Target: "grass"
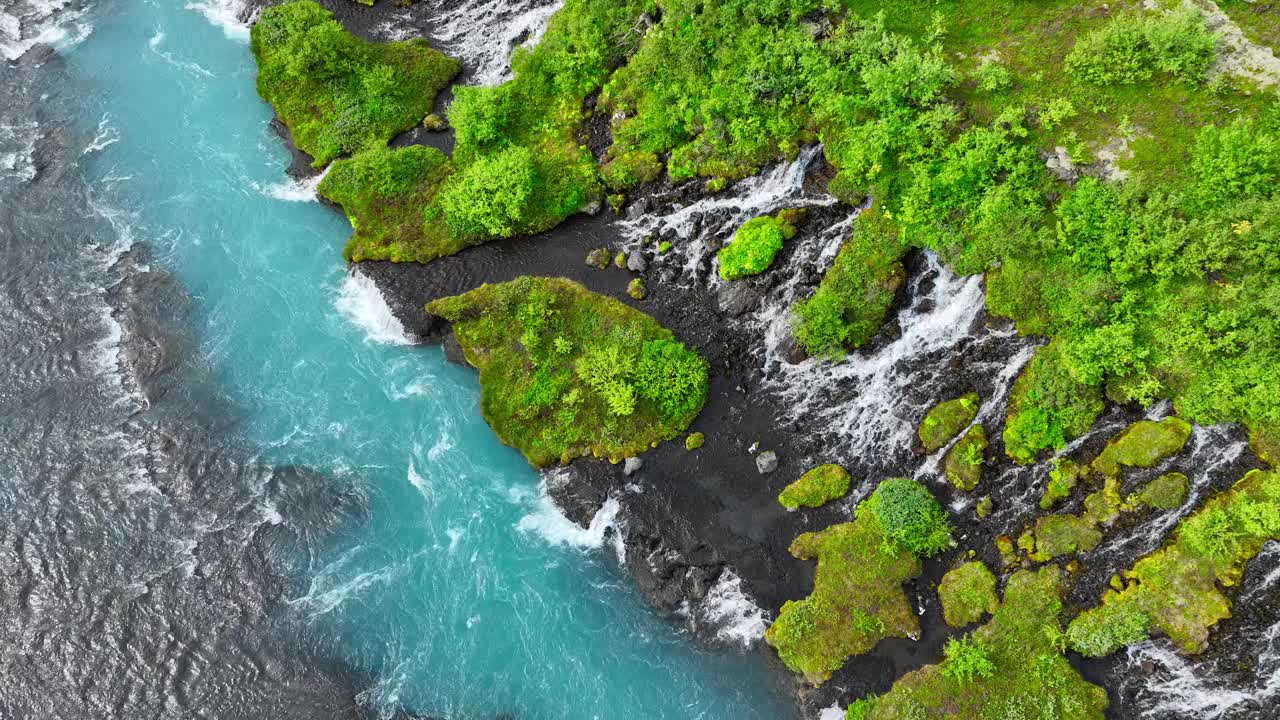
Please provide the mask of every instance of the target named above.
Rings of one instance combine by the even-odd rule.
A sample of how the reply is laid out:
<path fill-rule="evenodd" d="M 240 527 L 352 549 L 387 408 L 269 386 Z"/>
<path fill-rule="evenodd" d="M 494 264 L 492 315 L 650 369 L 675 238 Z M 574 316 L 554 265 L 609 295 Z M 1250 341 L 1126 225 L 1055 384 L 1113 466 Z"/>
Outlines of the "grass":
<path fill-rule="evenodd" d="M 647 315 L 565 279 L 524 277 L 503 284 L 487 284 L 463 294 L 430 302 L 426 311 L 448 319 L 469 363 L 480 371 L 482 414 L 502 441 L 519 449 L 530 463 L 539 467 L 588 455 L 619 461 L 679 435 L 699 413 L 707 393 L 707 363 Z"/>
<path fill-rule="evenodd" d="M 926 453 L 932 453 L 943 447 L 953 439 L 973 421 L 978 412 L 979 398 L 976 393 L 970 393 L 963 396 L 938 403 L 926 413 L 917 430 L 917 435 Z"/>
<path fill-rule="evenodd" d="M 1069 634 L 1073 647 L 1083 654 L 1100 657 L 1145 637 L 1148 631 L 1168 636 L 1184 653 L 1198 653 L 1207 647 L 1210 631 L 1219 621 L 1230 617 L 1230 601 L 1225 590 L 1237 586 L 1247 563 L 1267 541 L 1280 539 L 1280 474 L 1254 470 L 1247 474 L 1230 489 L 1209 499 L 1198 510 L 1180 522 L 1170 543 L 1139 560 L 1124 574 L 1126 583 L 1122 590 L 1106 590 L 1101 605 L 1083 613 L 1070 623 Z"/>
<path fill-rule="evenodd" d="M 988 613 L 994 613 L 999 609 L 1000 603 L 996 591 L 996 578 L 982 562 L 971 561 L 954 568 L 944 575 L 938 587 L 939 598 L 942 605 L 945 621 L 952 627 L 959 628 L 975 623 Z"/>
<path fill-rule="evenodd" d="M 384 146 L 392 137 L 420 123 L 431 110 L 437 93 L 460 71 L 462 65 L 418 40 L 380 44 L 366 42 L 348 33 L 327 10 L 307 0 L 266 8 L 251 30 L 251 47 L 259 68 L 257 87 L 259 94 L 274 107 L 278 116 L 288 127 L 298 148 L 312 156 L 314 167 L 322 167 L 341 155 Z"/>
<path fill-rule="evenodd" d="M 1060 570 L 1055 566 L 1046 566 L 1035 572 L 1019 570 L 1009 578 L 1002 601 L 990 620 L 961 642 L 969 652 L 949 652 L 943 661 L 902 675 L 885 695 L 854 702 L 847 715 L 862 720 L 915 720 L 925 718 L 954 718 L 958 720 L 1007 720 L 1014 717 L 1038 720 L 1101 720 L 1108 705 L 1105 691 L 1086 682 L 1069 664 L 1059 643 L 1061 632 Z M 975 665 L 972 648 L 978 648 L 982 662 Z"/>
<path fill-rule="evenodd" d="M 800 478 L 786 487 L 778 496 L 779 503 L 789 510 L 795 510 L 801 507 L 817 508 L 832 500 L 842 497 L 849 492 L 851 477 L 847 470 L 838 464 L 824 464 L 811 469 L 803 474 Z"/>

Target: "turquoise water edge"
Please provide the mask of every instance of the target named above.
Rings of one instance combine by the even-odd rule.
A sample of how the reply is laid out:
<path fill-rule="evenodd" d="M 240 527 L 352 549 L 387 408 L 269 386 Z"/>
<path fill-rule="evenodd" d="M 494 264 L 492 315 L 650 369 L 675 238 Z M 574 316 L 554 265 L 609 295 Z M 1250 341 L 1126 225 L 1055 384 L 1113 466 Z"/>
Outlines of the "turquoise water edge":
<path fill-rule="evenodd" d="M 77 126 L 94 142 L 84 160 L 101 213 L 110 216 L 123 244 L 146 242 L 154 264 L 175 273 L 195 301 L 199 347 L 226 398 L 240 411 L 238 431 L 267 463 L 307 465 L 363 488 L 370 500 L 370 520 L 336 536 L 313 562 L 307 592 L 289 603 L 306 618 L 308 639 L 379 679 L 363 700 L 371 705 L 451 718 L 486 718 L 506 713 L 518 718 L 783 718 L 796 714 L 759 651 L 727 652 L 700 647 L 676 623 L 656 616 L 617 567 L 614 547 L 598 527 L 585 531 L 564 521 L 539 491 L 539 477 L 516 452 L 501 445 L 480 417 L 475 373 L 446 362 L 439 348 L 409 345 L 370 284 L 349 274 L 339 252 L 350 227 L 340 215 L 314 202 L 314 193 L 283 176 L 289 155 L 269 127 L 271 111 L 254 93 L 255 72 L 244 28 L 215 25 L 196 8 L 174 3 L 142 2 L 103 5 L 92 10 L 92 34 L 64 53 L 83 95 Z M 263 521 L 272 522 L 278 509 L 263 505 Z"/>

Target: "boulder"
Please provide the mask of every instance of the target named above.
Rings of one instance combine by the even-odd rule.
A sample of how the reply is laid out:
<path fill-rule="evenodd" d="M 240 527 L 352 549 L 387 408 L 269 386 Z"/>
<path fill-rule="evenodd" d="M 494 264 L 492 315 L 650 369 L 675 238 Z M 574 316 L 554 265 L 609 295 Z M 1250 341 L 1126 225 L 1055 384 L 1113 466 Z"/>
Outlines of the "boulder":
<path fill-rule="evenodd" d="M 643 460 L 637 457 L 630 457 L 625 460 L 623 467 L 623 472 L 624 476 L 631 476 L 640 470 L 643 464 Z"/>
<path fill-rule="evenodd" d="M 628 254 L 626 265 L 628 270 L 639 273 L 644 272 L 647 268 L 647 262 L 642 252 L 635 250 Z"/>
<path fill-rule="evenodd" d="M 774 451 L 770 450 L 760 453 L 756 458 L 756 463 L 757 469 L 760 474 L 768 474 L 774 472 L 778 466 L 778 457 Z"/>

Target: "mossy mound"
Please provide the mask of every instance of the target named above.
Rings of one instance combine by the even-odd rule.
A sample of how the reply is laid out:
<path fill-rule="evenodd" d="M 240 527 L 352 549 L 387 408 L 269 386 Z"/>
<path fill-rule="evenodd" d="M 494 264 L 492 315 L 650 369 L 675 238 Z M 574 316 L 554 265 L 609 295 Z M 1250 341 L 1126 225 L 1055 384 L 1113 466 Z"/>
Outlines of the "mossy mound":
<path fill-rule="evenodd" d="M 1007 455 L 1018 463 L 1030 464 L 1043 449 L 1062 448 L 1070 440 L 1086 432 L 1096 421 L 1104 407 L 1101 388 L 1075 380 L 1066 368 L 1061 344 L 1056 341 L 1036 349 L 1032 359 L 1019 375 L 1011 389 L 1003 438 Z"/>
<path fill-rule="evenodd" d="M 1170 416 L 1160 421 L 1143 420 L 1135 422 L 1109 441 L 1105 449 L 1091 464 L 1092 469 L 1105 477 L 1117 475 L 1123 467 L 1135 467 L 1150 468 L 1163 459 L 1173 456 L 1182 450 L 1191 434 L 1191 425 L 1180 418 Z"/>
<path fill-rule="evenodd" d="M 1044 562 L 1054 558 L 1073 553 L 1086 552 L 1096 547 L 1103 537 L 1092 519 L 1070 515 L 1050 515 L 1037 519 L 1034 530 L 1035 548 L 1030 557 L 1039 562 Z"/>
<path fill-rule="evenodd" d="M 685 440 L 685 446 L 686 450 L 691 451 L 695 450 L 703 446 L 705 442 L 705 437 L 703 433 L 699 432 L 695 432 L 688 435 Z"/>
<path fill-rule="evenodd" d="M 963 627 L 978 621 L 987 613 L 995 613 L 1000 605 L 996 590 L 996 578 L 982 562 L 973 561 L 965 563 L 945 574 L 940 582 L 938 592 L 946 623 L 953 627 Z"/>
<path fill-rule="evenodd" d="M 1046 484 L 1045 489 L 1039 502 L 1039 507 L 1043 510 L 1049 510 L 1060 501 L 1068 497 L 1077 485 L 1083 475 L 1087 475 L 1087 467 L 1065 458 L 1055 459 L 1053 468 L 1049 471 L 1049 480 Z"/>
<path fill-rule="evenodd" d="M 806 214 L 805 209 L 795 210 L 782 210 L 774 216 L 764 216 L 751 219 L 742 225 L 736 232 L 732 241 L 717 253 L 720 276 L 727 281 L 762 273 L 771 266 L 776 255 L 782 248 L 785 241 L 791 239 L 797 231 L 796 223 L 801 222 Z"/>
<path fill-rule="evenodd" d="M 793 331 L 796 340 L 809 356 L 837 359 L 870 340 L 880 328 L 905 277 L 901 260 L 908 248 L 898 241 L 898 230 L 895 224 L 881 212 L 869 210 L 860 214 L 854 224 L 852 236 L 842 245 L 832 266 L 827 270 L 814 294 L 793 308 Z"/>
<path fill-rule="evenodd" d="M 1086 656 L 1102 656 L 1145 637 L 1148 630 L 1165 634 L 1184 652 L 1195 653 L 1206 649 L 1210 630 L 1221 620 L 1230 617 L 1230 601 L 1222 589 L 1237 586 L 1246 564 L 1268 540 L 1280 540 L 1280 474 L 1254 470 L 1235 484 L 1232 488 L 1208 500 L 1200 509 L 1180 522 L 1172 542 L 1139 560 L 1125 575 L 1127 583 L 1122 591 L 1108 590 L 1103 594 L 1102 605 L 1079 615 L 1070 625 L 1069 636 L 1074 648 Z"/>
<path fill-rule="evenodd" d="M 801 507 L 817 508 L 829 501 L 842 497 L 848 492 L 851 482 L 851 477 L 847 470 L 838 464 L 825 464 L 807 471 L 797 480 L 786 487 L 778 496 L 779 503 L 791 511 Z"/>
<path fill-rule="evenodd" d="M 1161 510 L 1172 510 L 1178 508 L 1185 502 L 1189 492 L 1190 483 L 1188 477 L 1184 474 L 1177 471 L 1163 474 L 1140 487 L 1128 500 L 1129 504 L 1136 507 L 1149 507 Z"/>
<path fill-rule="evenodd" d="M 431 110 L 437 93 L 461 70 L 460 62 L 433 49 L 420 39 L 389 43 L 369 43 L 350 34 L 326 10 L 310 0 L 302 0 L 265 8 L 251 30 L 251 47 L 258 64 L 257 90 L 289 129 L 298 148 L 311 155 L 317 168 L 344 154 L 385 145 L 394 135 L 418 125 Z"/>
<path fill-rule="evenodd" d="M 1275 467 L 1280 459 L 1280 433 L 1254 426 L 1249 428 L 1249 440 L 1250 448 L 1260 460 L 1270 466 Z"/>
<path fill-rule="evenodd" d="M 980 482 L 988 441 L 985 428 L 980 424 L 972 427 L 947 451 L 943 461 L 944 471 L 948 480 L 956 487 L 967 492 L 974 490 Z"/>
<path fill-rule="evenodd" d="M 641 453 L 658 441 L 671 439 L 685 429 L 701 409 L 707 390 L 707 363 L 647 315 L 565 279 L 524 277 L 506 283 L 485 285 L 458 296 L 432 301 L 426 310 L 450 321 L 468 362 L 479 370 L 483 416 L 503 441 L 519 449 L 534 466 L 542 466 L 589 454 L 615 461 Z"/>
<path fill-rule="evenodd" d="M 789 548 L 796 558 L 818 560 L 813 593 L 803 600 L 785 602 L 775 623 L 766 631 L 765 638 L 787 666 L 815 685 L 821 684 L 851 656 L 867 652 L 886 637 L 917 637 L 919 630 L 918 619 L 900 585 L 921 574 L 919 555 L 931 555 L 951 545 L 950 530 L 945 513 L 925 487 L 910 479 L 898 478 L 883 481 L 867 500 L 857 506 L 853 522 L 834 525 L 820 532 L 800 535 Z"/>
<path fill-rule="evenodd" d="M 1101 720 L 1108 705 L 1106 691 L 1085 681 L 1071 666 L 1054 641 L 1061 633 L 1060 569 L 1048 565 L 1037 572 L 1020 571 L 1009 577 L 1003 601 L 988 623 L 977 629 L 968 640 L 957 644 L 967 651 L 953 653 L 950 642 L 944 662 L 904 674 L 885 695 L 857 701 L 849 709 L 848 716 L 862 720 L 915 720 L 919 718 L 949 718 L 957 720 L 1000 720 L 1053 717 L 1057 720 Z"/>
<path fill-rule="evenodd" d="M 948 443 L 973 421 L 977 414 L 979 405 L 979 396 L 975 393 L 970 393 L 961 397 L 939 403 L 929 410 L 918 427 L 917 434 L 926 453 L 933 453 Z"/>

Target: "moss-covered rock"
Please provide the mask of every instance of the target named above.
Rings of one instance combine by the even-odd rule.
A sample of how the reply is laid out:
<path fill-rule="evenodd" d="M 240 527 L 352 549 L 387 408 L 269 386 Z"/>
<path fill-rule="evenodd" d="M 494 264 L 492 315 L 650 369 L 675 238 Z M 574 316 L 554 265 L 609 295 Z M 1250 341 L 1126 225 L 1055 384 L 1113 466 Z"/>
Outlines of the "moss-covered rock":
<path fill-rule="evenodd" d="M 686 450 L 691 451 L 695 450 L 703 446 L 705 442 L 705 435 L 701 432 L 695 432 L 688 435 L 685 440 L 685 446 Z"/>
<path fill-rule="evenodd" d="M 917 433 L 925 452 L 933 453 L 948 443 L 976 418 L 979 405 L 979 396 L 975 393 L 970 393 L 960 397 L 939 403 L 929 410 L 918 427 Z M 985 431 L 983 437 L 985 441 Z"/>
<path fill-rule="evenodd" d="M 1261 461 L 1275 468 L 1280 458 L 1280 432 L 1269 429 L 1265 429 L 1259 425 L 1249 427 L 1250 448 Z"/>
<path fill-rule="evenodd" d="M 967 492 L 975 489 L 981 480 L 982 468 L 985 461 L 985 451 L 988 446 L 987 434 L 983 426 L 979 424 L 970 428 L 947 452 L 942 463 L 947 479 L 956 487 Z"/>
<path fill-rule="evenodd" d="M 1062 448 L 1070 440 L 1086 432 L 1094 424 L 1104 408 L 1102 390 L 1098 386 L 1077 381 L 1066 367 L 1062 343 L 1054 341 L 1037 349 L 1033 357 L 1015 381 L 1010 393 L 1003 439 L 1007 456 L 1021 464 L 1030 464 L 1043 449 Z"/>
<path fill-rule="evenodd" d="M 1049 480 L 1040 500 L 1039 505 L 1042 510 L 1049 510 L 1060 501 L 1068 497 L 1086 472 L 1087 468 L 1069 459 L 1056 459 L 1049 473 Z"/>
<path fill-rule="evenodd" d="M 766 631 L 765 638 L 786 665 L 816 686 L 822 683 L 850 657 L 870 651 L 881 640 L 888 637 L 916 637 L 919 632 L 918 620 L 901 584 L 920 575 L 921 563 L 914 554 L 889 540 L 875 514 L 866 510 L 866 501 L 858 506 L 853 522 L 834 525 L 820 532 L 801 535 L 791 544 L 790 552 L 799 559 L 816 559 L 818 563 L 813 593 L 803 600 L 785 602 L 776 621 Z"/>
<path fill-rule="evenodd" d="M 638 301 L 643 300 L 647 297 L 647 286 L 642 278 L 637 277 L 631 280 L 627 287 L 627 294 L 633 299 Z"/>
<path fill-rule="evenodd" d="M 1149 468 L 1165 458 L 1173 456 L 1182 450 L 1191 434 L 1191 425 L 1180 418 L 1170 416 L 1160 421 L 1143 420 L 1135 422 L 1109 441 L 1105 449 L 1091 464 L 1092 469 L 1105 477 L 1117 475 L 1123 466 Z"/>
<path fill-rule="evenodd" d="M 989 496 L 983 496 L 977 503 L 975 507 L 975 511 L 978 518 L 982 519 L 988 517 L 994 509 L 994 500 Z"/>
<path fill-rule="evenodd" d="M 977 629 L 966 643 L 979 652 L 984 662 L 982 672 L 972 673 L 960 666 L 970 659 L 971 653 L 948 653 L 943 662 L 904 674 L 885 695 L 858 701 L 856 711 L 858 720 L 913 720 L 918 718 L 970 720 L 1053 717 L 1057 720 L 1101 720 L 1108 705 L 1106 691 L 1085 681 L 1072 667 L 1054 642 L 1061 634 L 1060 569 L 1048 565 L 1037 572 L 1020 571 L 1009 577 L 1003 601 L 988 623 Z"/>
<path fill-rule="evenodd" d="M 589 454 L 617 461 L 641 453 L 658 441 L 671 439 L 685 429 L 701 409 L 707 390 L 707 363 L 676 340 L 672 334 L 647 315 L 565 279 L 524 277 L 505 283 L 484 285 L 461 295 L 431 302 L 426 310 L 450 321 L 468 362 L 479 370 L 482 413 L 499 438 L 520 450 L 533 465 L 540 466 Z"/>
<path fill-rule="evenodd" d="M 939 584 L 938 591 L 946 622 L 953 627 L 963 627 L 978 621 L 987 613 L 994 613 L 1000 607 L 996 591 L 996 578 L 983 563 L 974 561 L 965 563 L 945 574 Z"/>
<path fill-rule="evenodd" d="M 1035 525 L 1035 548 L 1031 555 L 1032 559 L 1042 562 L 1069 554 L 1092 550 L 1101 541 L 1102 535 L 1095 524 L 1088 518 L 1071 515 L 1049 515 L 1038 519 Z"/>
<path fill-rule="evenodd" d="M 778 496 L 779 503 L 791 511 L 803 507 L 817 508 L 829 501 L 845 496 L 850 488 L 851 477 L 847 470 L 838 464 L 825 464 L 807 471 L 797 480 L 786 487 Z"/>
<path fill-rule="evenodd" d="M 1223 589 L 1237 586 L 1246 565 L 1268 540 L 1280 540 L 1280 474 L 1253 470 L 1227 491 L 1209 499 L 1200 509 L 1180 522 L 1170 543 L 1139 560 L 1125 575 L 1127 582 L 1122 591 L 1104 591 L 1102 605 L 1082 613 L 1072 623 L 1068 633 L 1076 650 L 1089 656 L 1103 656 L 1144 637 L 1148 631 L 1166 635 L 1185 653 L 1195 653 L 1206 649 L 1210 631 L 1219 621 L 1230 617 L 1230 601 Z"/>
<path fill-rule="evenodd" d="M 1189 492 L 1190 483 L 1188 477 L 1184 474 L 1177 471 L 1163 474 L 1140 487 L 1128 500 L 1129 505 L 1136 507 L 1149 507 L 1161 510 L 1170 510 L 1178 508 L 1185 502 Z"/>
<path fill-rule="evenodd" d="M 785 241 L 791 239 L 797 231 L 796 224 L 805 218 L 805 210 L 782 210 L 774 216 L 764 216 L 751 219 L 742 225 L 736 232 L 732 241 L 717 252 L 720 276 L 727 281 L 761 273 L 770 267 L 776 255 L 782 248 Z"/>

